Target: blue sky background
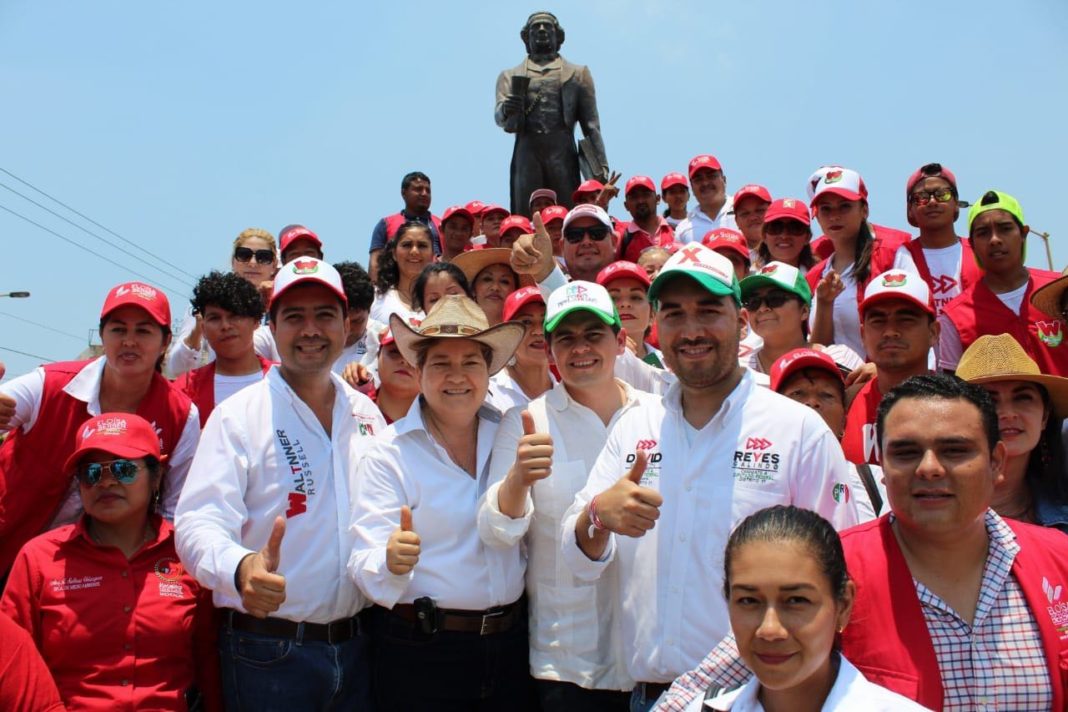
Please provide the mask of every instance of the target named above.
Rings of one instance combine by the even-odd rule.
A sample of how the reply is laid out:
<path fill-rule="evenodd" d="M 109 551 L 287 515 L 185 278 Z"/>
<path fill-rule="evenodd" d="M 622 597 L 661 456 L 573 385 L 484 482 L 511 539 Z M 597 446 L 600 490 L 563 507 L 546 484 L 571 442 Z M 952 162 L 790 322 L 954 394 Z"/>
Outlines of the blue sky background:
<path fill-rule="evenodd" d="M 31 290 L 30 300 L 0 299 L 0 346 L 54 359 L 72 358 L 85 346 L 108 288 L 141 272 L 168 289 L 175 314 L 185 309 L 193 275 L 227 266 L 231 240 L 244 227 L 306 223 L 324 237 L 328 260 L 365 259 L 370 232 L 378 218 L 399 208 L 399 178 L 409 170 L 424 170 L 433 180 L 433 210 L 476 198 L 506 204 L 512 139 L 492 119 L 495 76 L 524 56 L 518 32 L 536 3 L 153 2 L 2 0 L 0 9 L 0 169 L 0 204 L 126 266 L 116 267 L 0 209 L 5 258 L 0 266 L 0 291 Z M 1056 266 L 1068 264 L 1066 196 L 1068 81 L 1068 4 L 1059 0 L 1015 2 L 750 2 L 594 0 L 543 6 L 557 13 L 567 33 L 563 55 L 592 68 L 609 160 L 625 176 L 683 170 L 691 156 L 708 151 L 721 158 L 731 190 L 751 181 L 765 184 L 776 197 L 804 196 L 804 179 L 821 164 L 836 163 L 859 169 L 869 186 L 873 221 L 904 228 L 904 180 L 918 165 L 937 160 L 955 170 L 965 200 L 995 187 L 1018 196 L 1031 226 L 1052 233 Z M 145 254 L 33 193 L 9 174 L 29 182 L 168 262 L 169 277 L 23 200 L 2 186 L 15 188 L 140 257 Z M 0 349 L 10 377 L 33 369 L 41 360 Z M 1041 241 L 1032 237 L 1029 264 L 1046 266 Z"/>

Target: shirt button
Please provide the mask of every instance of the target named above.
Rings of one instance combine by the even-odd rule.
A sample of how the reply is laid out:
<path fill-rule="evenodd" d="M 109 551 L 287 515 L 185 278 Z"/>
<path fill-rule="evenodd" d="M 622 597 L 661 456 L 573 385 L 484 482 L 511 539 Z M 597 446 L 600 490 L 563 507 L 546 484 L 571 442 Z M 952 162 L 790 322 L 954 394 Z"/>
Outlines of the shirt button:
<path fill-rule="evenodd" d="M 125 605 L 123 608 L 124 612 L 127 613 L 131 612 L 132 608 L 130 605 Z"/>

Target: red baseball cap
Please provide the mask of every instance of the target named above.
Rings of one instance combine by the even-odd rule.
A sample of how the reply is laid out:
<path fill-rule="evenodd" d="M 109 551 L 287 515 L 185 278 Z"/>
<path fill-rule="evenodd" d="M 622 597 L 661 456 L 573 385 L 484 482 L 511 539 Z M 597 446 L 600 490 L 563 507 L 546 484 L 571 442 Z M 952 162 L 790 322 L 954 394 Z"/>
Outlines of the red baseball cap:
<path fill-rule="evenodd" d="M 744 237 L 740 232 L 727 228 L 718 228 L 707 233 L 702 240 L 703 245 L 713 250 L 726 249 L 731 250 L 744 257 L 747 262 L 751 260 L 748 245 Z"/>
<path fill-rule="evenodd" d="M 602 269 L 596 276 L 596 283 L 606 287 L 611 282 L 623 278 L 632 278 L 638 280 L 647 288 L 651 285 L 651 281 L 645 269 L 632 262 L 623 260 L 619 260 L 610 264 Z"/>
<path fill-rule="evenodd" d="M 678 172 L 671 172 L 663 177 L 661 183 L 661 191 L 664 192 L 670 187 L 678 185 L 689 188 L 689 184 L 686 176 Z"/>
<path fill-rule="evenodd" d="M 789 219 L 801 222 L 806 225 L 810 225 L 811 221 L 809 209 L 807 205 L 799 199 L 791 198 L 785 198 L 772 201 L 765 214 L 764 219 L 765 224 L 782 219 Z"/>
<path fill-rule="evenodd" d="M 657 193 L 655 185 L 651 178 L 647 176 L 632 176 L 625 185 L 624 196 L 628 196 L 632 189 L 639 187 L 644 187 L 654 193 Z"/>
<path fill-rule="evenodd" d="M 171 315 L 168 299 L 162 291 L 141 282 L 128 282 L 119 285 L 110 290 L 101 311 L 100 318 L 102 320 L 117 308 L 128 305 L 139 307 L 145 310 L 154 321 L 164 328 L 170 328 Z"/>
<path fill-rule="evenodd" d="M 835 361 L 826 353 L 809 348 L 799 348 L 788 352 L 775 361 L 770 370 L 770 386 L 773 391 L 780 392 L 780 388 L 786 383 L 793 374 L 800 370 L 808 368 L 817 368 L 832 373 L 844 384 L 844 376 Z"/>
<path fill-rule="evenodd" d="M 929 177 L 938 177 L 947 181 L 956 192 L 958 188 L 956 178 L 952 171 L 938 163 L 931 163 L 925 165 L 918 169 L 909 177 L 906 187 L 906 198 L 908 198 L 914 186 L 923 179 Z"/>
<path fill-rule="evenodd" d="M 494 204 L 489 204 L 484 206 L 479 216 L 483 218 L 493 213 L 502 213 L 506 217 L 511 213 L 501 206 Z"/>
<path fill-rule="evenodd" d="M 604 184 L 599 181 L 594 179 L 590 179 L 583 182 L 578 186 L 572 194 L 572 201 L 577 202 L 580 195 L 584 193 L 589 193 L 593 192 L 598 193 L 605 188 Z"/>
<path fill-rule="evenodd" d="M 395 340 L 393 336 L 392 331 L 388 326 L 386 329 L 379 334 L 379 344 L 381 348 L 395 342 Z"/>
<path fill-rule="evenodd" d="M 486 206 L 482 201 L 477 200 L 473 200 L 464 205 L 468 212 L 477 217 L 481 215 Z"/>
<path fill-rule="evenodd" d="M 529 219 L 521 215 L 509 215 L 506 219 L 502 221 L 500 228 L 500 234 L 504 234 L 513 229 L 520 229 L 523 234 L 530 234 L 534 232 L 533 227 Z"/>
<path fill-rule="evenodd" d="M 503 321 L 510 321 L 517 312 L 526 305 L 534 302 L 545 304 L 545 301 L 538 286 L 527 286 L 516 290 L 509 294 L 505 301 L 502 315 Z"/>
<path fill-rule="evenodd" d="M 738 190 L 733 197 L 733 203 L 736 207 L 741 200 L 747 197 L 755 197 L 767 203 L 771 203 L 772 199 L 768 190 L 763 186 L 756 184 L 747 184 Z"/>
<path fill-rule="evenodd" d="M 690 162 L 688 168 L 688 174 L 691 179 L 697 170 L 708 168 L 714 170 L 722 170 L 721 164 L 716 157 L 709 154 L 702 154 L 693 158 Z"/>
<path fill-rule="evenodd" d="M 323 244 L 317 234 L 305 226 L 296 224 L 286 226 L 282 229 L 279 235 L 280 253 L 284 253 L 293 242 L 298 239 L 305 238 L 309 239 L 321 248 Z"/>
<path fill-rule="evenodd" d="M 542 210 L 540 214 L 544 225 L 547 225 L 551 222 L 558 220 L 563 221 L 569 210 L 563 206 L 553 205 Z"/>
<path fill-rule="evenodd" d="M 96 451 L 117 457 L 134 459 L 150 456 L 162 462 L 166 460 L 166 456 L 161 454 L 160 436 L 149 422 L 136 414 L 113 412 L 98 415 L 84 422 L 76 436 L 76 446 L 74 452 L 64 462 L 64 471 L 71 472 L 86 453 Z"/>
<path fill-rule="evenodd" d="M 474 223 L 474 215 L 466 206 L 451 206 L 445 211 L 441 220 L 443 224 L 453 217 L 458 216 L 465 217 Z"/>

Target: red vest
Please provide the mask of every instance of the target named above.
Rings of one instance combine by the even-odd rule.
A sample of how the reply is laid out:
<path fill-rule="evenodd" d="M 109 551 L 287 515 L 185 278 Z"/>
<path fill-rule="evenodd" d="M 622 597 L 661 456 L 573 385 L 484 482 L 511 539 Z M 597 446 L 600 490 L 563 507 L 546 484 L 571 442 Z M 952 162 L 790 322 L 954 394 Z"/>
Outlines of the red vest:
<path fill-rule="evenodd" d="M 909 233 L 868 222 L 875 237 L 899 244 L 907 243 L 912 237 Z M 830 257 L 834 251 L 833 243 L 824 234 L 812 239 L 810 243 L 810 248 L 816 259 L 824 259 Z"/>
<path fill-rule="evenodd" d="M 54 363 L 44 366 L 45 379 L 37 419 L 30 431 L 14 430 L 0 446 L 0 574 L 7 572 L 22 545 L 45 529 L 62 503 L 71 483 L 71 474 L 63 469 L 66 458 L 74 451 L 78 427 L 91 417 L 86 403 L 67 394 L 62 389 L 92 361 Z M 180 439 L 193 403 L 157 372 L 136 413 L 155 425 L 159 433 L 162 453 L 170 454 Z"/>
<path fill-rule="evenodd" d="M 983 272 L 975 258 L 974 253 L 968 241 L 963 239 L 959 239 L 962 249 L 960 279 L 960 288 L 962 293 L 981 279 Z M 918 239 L 911 239 L 903 245 L 909 252 L 920 275 L 928 285 L 932 295 L 936 295 L 940 291 L 934 283 L 922 246 Z M 938 301 L 936 296 L 936 306 Z"/>
<path fill-rule="evenodd" d="M 873 242 L 871 254 L 869 279 L 862 284 L 857 285 L 857 299 L 858 307 L 863 298 L 864 291 L 870 280 L 881 273 L 893 268 L 895 254 L 898 248 L 911 240 L 911 236 L 907 233 L 901 231 L 874 225 L 869 225 L 873 232 Z M 826 264 L 833 254 L 833 245 L 831 252 L 808 271 L 806 277 L 814 298 L 817 286 L 822 276 Z M 827 245 L 831 242 L 825 238 Z"/>
<path fill-rule="evenodd" d="M 388 242 L 396 233 L 403 224 L 412 219 L 406 216 L 402 211 L 397 213 L 384 217 L 386 232 L 386 241 Z M 439 248 L 444 249 L 444 239 L 442 236 L 442 228 L 440 219 L 431 213 L 431 221 L 436 231 L 439 244 Z"/>
<path fill-rule="evenodd" d="M 660 222 L 654 234 L 650 235 L 632 222 L 624 225 L 620 233 L 619 245 L 617 259 L 624 260 L 636 263 L 643 250 L 651 246 L 668 247 L 674 242 L 674 229 L 661 217 Z"/>
<path fill-rule="evenodd" d="M 841 637 L 843 655 L 861 671 L 868 680 L 910 698 L 933 710 L 942 710 L 944 693 L 934 648 L 907 564 L 891 528 L 888 515 L 842 532 L 841 538 L 850 575 L 856 583 L 857 592 L 851 618 Z M 1068 603 L 1052 604 L 1043 589 L 1043 581 L 1057 588 L 1068 582 L 1068 541 L 1060 531 L 1006 520 L 1016 536 L 1021 549 L 1013 561 L 1012 572 L 1024 595 L 1039 629 L 1049 670 L 1055 710 L 1064 710 L 1068 688 L 1068 630 L 1063 621 L 1068 618 Z"/>
<path fill-rule="evenodd" d="M 197 405 L 200 421 L 200 427 L 203 429 L 215 404 L 214 380 L 216 363 L 213 361 L 208 364 L 183 374 L 174 382 L 174 386 L 188 396 Z M 267 372 L 273 364 L 257 354 L 263 374 Z"/>
<path fill-rule="evenodd" d="M 841 444 L 847 461 L 857 464 L 880 464 L 881 460 L 875 426 L 877 410 L 883 396 L 878 386 L 878 378 L 872 378 L 858 392 L 854 398 L 847 413 L 844 433 Z"/>
<path fill-rule="evenodd" d="M 1029 269 L 1030 276 L 1019 314 L 1013 312 L 980 280 L 944 307 L 943 314 L 952 321 L 959 334 L 964 351 L 981 335 L 1011 334 L 1038 365 L 1044 374 L 1068 376 L 1068 343 L 1063 343 L 1065 323 L 1048 315 L 1031 305 L 1030 298 L 1035 290 L 1060 277 L 1057 273 L 1043 270 Z"/>

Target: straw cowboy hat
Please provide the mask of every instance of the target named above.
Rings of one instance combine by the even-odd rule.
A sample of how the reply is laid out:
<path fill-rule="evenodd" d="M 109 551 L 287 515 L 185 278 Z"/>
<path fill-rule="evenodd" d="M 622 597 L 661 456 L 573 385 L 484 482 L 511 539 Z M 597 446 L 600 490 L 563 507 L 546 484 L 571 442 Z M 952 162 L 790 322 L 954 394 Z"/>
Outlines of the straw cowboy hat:
<path fill-rule="evenodd" d="M 1031 297 L 1031 304 L 1044 313 L 1055 318 L 1061 318 L 1061 304 L 1062 296 L 1068 288 L 1068 277 L 1061 277 L 1036 290 Z"/>
<path fill-rule="evenodd" d="M 479 273 L 487 267 L 496 264 L 501 264 L 512 270 L 510 258 L 512 252 L 511 248 L 484 248 L 486 249 L 468 250 L 452 258 L 451 262 L 463 272 L 473 289 L 475 279 Z M 527 274 L 518 275 L 517 283 L 519 287 L 526 286 L 534 286 L 535 283 L 532 276 Z"/>
<path fill-rule="evenodd" d="M 492 356 L 489 366 L 489 374 L 493 375 L 502 369 L 517 349 L 525 333 L 525 327 L 518 322 L 506 322 L 490 327 L 483 311 L 474 301 L 464 295 L 448 295 L 438 301 L 418 327 L 413 328 L 396 314 L 390 315 L 390 330 L 401 354 L 412 364 L 416 364 L 416 346 L 424 340 L 449 338 L 456 339 L 470 339 L 491 348 Z"/>
<path fill-rule="evenodd" d="M 966 381 L 977 384 L 1005 381 L 1022 381 L 1036 383 L 1047 391 L 1055 416 L 1062 418 L 1068 416 L 1068 379 L 1042 373 L 1036 362 L 1029 357 L 1017 341 L 1009 334 L 981 336 L 963 353 L 955 372 L 957 376 Z"/>

